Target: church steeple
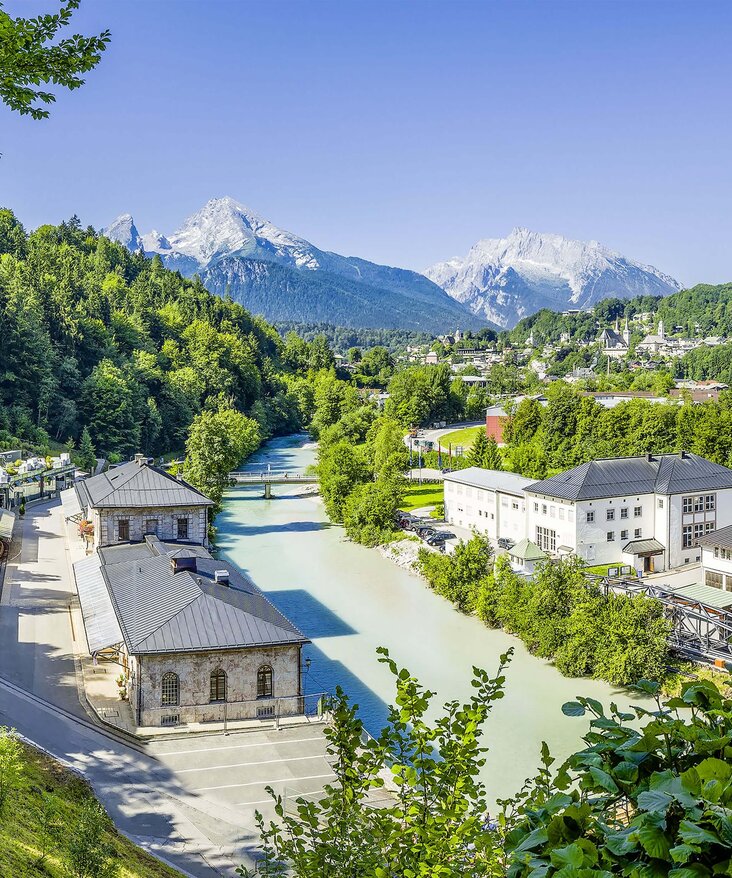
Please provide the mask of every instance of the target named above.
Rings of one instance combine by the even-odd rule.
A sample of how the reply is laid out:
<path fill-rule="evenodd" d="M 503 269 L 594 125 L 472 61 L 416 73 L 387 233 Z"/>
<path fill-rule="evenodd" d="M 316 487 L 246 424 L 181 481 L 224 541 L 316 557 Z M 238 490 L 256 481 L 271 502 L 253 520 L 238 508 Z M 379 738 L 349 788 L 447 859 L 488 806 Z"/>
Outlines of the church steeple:
<path fill-rule="evenodd" d="M 630 335 L 629 324 L 627 316 L 626 316 L 624 324 L 623 335 L 623 339 L 628 346 L 630 342 Z"/>

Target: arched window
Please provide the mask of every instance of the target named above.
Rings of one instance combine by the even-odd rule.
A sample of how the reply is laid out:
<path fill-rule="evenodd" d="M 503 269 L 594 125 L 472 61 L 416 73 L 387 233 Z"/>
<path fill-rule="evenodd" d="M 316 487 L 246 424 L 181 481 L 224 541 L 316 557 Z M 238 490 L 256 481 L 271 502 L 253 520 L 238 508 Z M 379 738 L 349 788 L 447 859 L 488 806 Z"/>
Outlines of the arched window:
<path fill-rule="evenodd" d="M 259 668 L 257 672 L 257 698 L 267 698 L 273 696 L 273 672 L 271 666 L 265 665 Z"/>
<path fill-rule="evenodd" d="M 162 676 L 161 693 L 161 702 L 162 706 L 177 706 L 180 702 L 180 683 L 179 676 L 173 672 L 167 672 Z"/>
<path fill-rule="evenodd" d="M 222 702 L 226 701 L 227 693 L 226 695 L 227 682 L 226 673 L 220 668 L 211 672 L 210 679 L 210 702 Z"/>

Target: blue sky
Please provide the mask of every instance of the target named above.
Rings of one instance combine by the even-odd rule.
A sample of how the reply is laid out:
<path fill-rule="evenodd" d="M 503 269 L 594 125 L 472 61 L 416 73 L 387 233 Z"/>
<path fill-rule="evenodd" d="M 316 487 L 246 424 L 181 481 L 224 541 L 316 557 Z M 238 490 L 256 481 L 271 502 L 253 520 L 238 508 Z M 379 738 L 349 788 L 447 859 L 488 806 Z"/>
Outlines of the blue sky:
<path fill-rule="evenodd" d="M 0 202 L 10 206 L 30 228 L 76 214 L 98 228 L 123 211 L 132 213 L 140 231 L 171 231 L 210 197 L 230 194 L 276 223 L 328 250 L 418 269 L 467 250 L 479 238 L 505 235 L 516 225 L 601 242 L 668 272 L 686 284 L 732 280 L 732 116 L 730 112 L 732 3 L 724 2 L 375 2 L 240 2 L 232 0 L 84 0 L 75 22 L 84 30 L 112 29 L 112 45 L 82 90 L 60 97 L 48 121 L 37 122 L 0 110 Z M 51 8 L 50 0 L 10 0 L 5 8 L 12 13 Z"/>

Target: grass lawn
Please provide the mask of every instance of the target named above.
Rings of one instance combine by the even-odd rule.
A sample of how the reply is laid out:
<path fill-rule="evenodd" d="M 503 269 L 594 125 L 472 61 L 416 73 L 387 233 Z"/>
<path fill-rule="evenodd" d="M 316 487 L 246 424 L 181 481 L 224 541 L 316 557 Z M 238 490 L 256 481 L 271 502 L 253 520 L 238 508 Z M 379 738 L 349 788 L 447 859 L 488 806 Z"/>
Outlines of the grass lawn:
<path fill-rule="evenodd" d="M 39 751 L 25 745 L 25 769 L 20 788 L 11 792 L 0 820 L 0 875 L 15 878 L 68 878 L 70 873 L 64 859 L 65 841 L 74 833 L 80 805 L 93 794 L 82 779 Z M 118 878 L 182 878 L 180 873 L 161 863 L 110 828 L 106 834 L 106 840 L 115 851 L 119 867 Z M 48 855 L 42 865 L 38 865 L 43 835 L 40 828 L 41 791 L 53 799 L 55 812 L 51 843 L 45 845 Z"/>
<path fill-rule="evenodd" d="M 409 511 L 415 509 L 444 502 L 444 489 L 442 484 L 426 484 L 420 485 L 416 483 L 409 486 L 405 492 L 403 500 L 400 508 L 404 511 Z"/>
<path fill-rule="evenodd" d="M 461 446 L 466 450 L 471 447 L 476 437 L 481 431 L 485 431 L 485 425 L 478 425 L 480 426 L 468 427 L 453 431 L 442 436 L 439 441 L 442 448 L 448 448 L 451 442 L 454 451 L 457 446 Z"/>

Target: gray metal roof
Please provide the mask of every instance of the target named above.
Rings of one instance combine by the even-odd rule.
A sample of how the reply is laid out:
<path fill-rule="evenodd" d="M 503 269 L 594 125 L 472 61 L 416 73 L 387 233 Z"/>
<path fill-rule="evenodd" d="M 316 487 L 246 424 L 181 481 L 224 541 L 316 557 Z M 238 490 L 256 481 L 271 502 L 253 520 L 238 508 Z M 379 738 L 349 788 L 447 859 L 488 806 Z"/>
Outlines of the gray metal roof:
<path fill-rule="evenodd" d="M 732 469 L 712 462 L 695 454 L 685 452 L 682 454 L 667 454 L 646 456 L 604 459 L 588 462 L 566 472 L 528 485 L 526 489 L 529 493 L 562 499 L 579 500 L 658 493 L 665 495 L 717 490 L 732 487 Z"/>
<path fill-rule="evenodd" d="M 660 554 L 665 551 L 665 547 L 657 539 L 651 538 L 649 539 L 641 539 L 630 541 L 623 547 L 622 552 L 639 556 Z"/>
<path fill-rule="evenodd" d="M 64 518 L 68 520 L 76 517 L 82 515 L 82 509 L 79 496 L 73 486 L 60 492 L 60 497 L 62 504 Z"/>
<path fill-rule="evenodd" d="M 101 568 L 103 559 L 98 555 L 92 555 L 74 563 L 74 573 L 83 617 L 89 652 L 94 653 L 100 650 L 119 645 L 124 641 Z"/>
<path fill-rule="evenodd" d="M 264 595 L 253 583 L 232 565 L 212 558 L 202 547 L 194 547 L 197 558 L 197 570 L 173 573 L 170 557 L 181 549 L 179 545 L 163 543 L 149 536 L 143 544 L 107 547 L 99 553 L 100 569 L 127 649 L 132 654 L 166 653 L 184 651 L 202 651 L 309 642 L 304 636 Z M 229 586 L 215 582 L 214 572 L 226 568 L 229 573 Z"/>
<path fill-rule="evenodd" d="M 4 509 L 0 509 L 0 539 L 11 540 L 13 531 L 16 516 L 12 511 L 2 508 Z"/>
<path fill-rule="evenodd" d="M 470 467 L 465 469 L 445 474 L 444 478 L 445 482 L 449 481 L 488 490 L 500 491 L 522 496 L 526 486 L 531 485 L 532 480 L 511 472 L 500 470 L 491 470 L 478 467 Z"/>
<path fill-rule="evenodd" d="M 133 508 L 211 506 L 212 502 L 188 483 L 179 479 L 163 470 L 145 463 L 133 461 L 114 468 L 76 484 L 81 505 L 85 507 L 102 508 Z"/>
<path fill-rule="evenodd" d="M 726 548 L 732 548 L 732 525 L 730 525 L 706 534 L 698 540 L 698 543 L 703 546 Z"/>

